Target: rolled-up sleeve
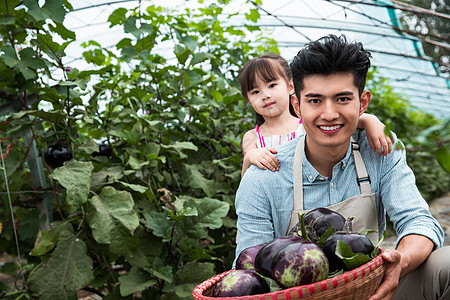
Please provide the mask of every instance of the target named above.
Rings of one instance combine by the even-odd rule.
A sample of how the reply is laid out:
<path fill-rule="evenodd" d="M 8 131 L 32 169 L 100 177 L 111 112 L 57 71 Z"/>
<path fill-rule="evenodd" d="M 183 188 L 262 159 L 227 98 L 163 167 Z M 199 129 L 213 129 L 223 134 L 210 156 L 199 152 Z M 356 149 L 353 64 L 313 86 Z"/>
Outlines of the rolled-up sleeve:
<path fill-rule="evenodd" d="M 430 213 L 428 204 L 423 198 L 418 189 L 415 183 L 415 175 L 407 164 L 405 150 L 397 149 L 390 154 L 388 159 L 384 161 L 382 175 L 380 183 L 381 199 L 386 210 L 393 224 L 398 237 L 396 247 L 401 239 L 406 236 L 412 234 L 422 235 L 430 239 L 434 243 L 436 248 L 441 247 L 444 239 L 444 233 L 441 227 L 435 218 Z"/>
<path fill-rule="evenodd" d="M 254 179 L 258 172 L 259 171 L 251 167 L 246 172 L 237 191 L 235 202 L 236 212 L 238 216 L 237 227 L 237 238 L 236 258 L 241 251 L 249 247 L 267 242 L 274 239 L 274 228 L 271 209 L 268 196 L 262 186 L 262 181 Z M 235 261 L 232 266 L 235 267 Z"/>

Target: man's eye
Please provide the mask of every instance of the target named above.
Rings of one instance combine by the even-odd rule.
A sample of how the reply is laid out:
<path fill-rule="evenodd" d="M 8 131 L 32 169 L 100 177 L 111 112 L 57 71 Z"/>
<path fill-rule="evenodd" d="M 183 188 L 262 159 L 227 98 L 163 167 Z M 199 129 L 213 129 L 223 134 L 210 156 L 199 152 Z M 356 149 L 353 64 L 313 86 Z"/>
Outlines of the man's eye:
<path fill-rule="evenodd" d="M 311 99 L 307 102 L 314 103 L 318 103 L 321 101 L 318 99 Z"/>
<path fill-rule="evenodd" d="M 348 101 L 351 99 L 347 97 L 341 97 L 336 100 L 339 102 L 343 102 Z"/>

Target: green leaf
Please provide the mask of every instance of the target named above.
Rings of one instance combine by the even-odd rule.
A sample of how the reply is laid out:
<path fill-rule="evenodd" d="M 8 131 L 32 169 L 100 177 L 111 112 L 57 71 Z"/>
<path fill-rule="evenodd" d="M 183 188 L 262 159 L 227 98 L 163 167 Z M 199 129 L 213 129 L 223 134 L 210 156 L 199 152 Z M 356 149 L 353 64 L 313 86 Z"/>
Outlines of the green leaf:
<path fill-rule="evenodd" d="M 166 213 L 162 213 L 155 211 L 144 212 L 144 217 L 146 222 L 145 225 L 147 228 L 151 229 L 154 235 L 167 239 L 168 238 L 173 224 L 172 222 L 168 217 Z"/>
<path fill-rule="evenodd" d="M 133 300 L 133 295 L 131 294 L 128 296 L 122 296 L 120 292 L 120 286 L 121 285 L 117 286 L 104 297 L 103 300 Z"/>
<path fill-rule="evenodd" d="M 141 291 L 157 283 L 157 280 L 151 276 L 148 272 L 140 268 L 132 267 L 129 273 L 123 276 L 119 276 L 120 286 L 120 292 L 121 296 L 126 296 L 130 295 L 135 292 Z"/>
<path fill-rule="evenodd" d="M 3 53 L 4 54 L 0 56 L 4 62 L 8 67 L 13 68 L 19 63 L 19 60 L 13 48 L 10 44 L 5 44 L 1 50 Z"/>
<path fill-rule="evenodd" d="M 126 260 L 133 266 L 143 267 L 142 268 L 150 266 L 152 261 L 153 261 L 154 257 L 161 257 L 164 245 L 161 239 L 157 237 L 151 233 L 147 232 L 143 227 L 139 227 L 134 235 L 139 239 L 139 244 L 136 249 L 132 252 L 130 256 L 126 256 Z"/>
<path fill-rule="evenodd" d="M 172 282 L 173 278 L 173 274 L 172 267 L 170 266 L 164 265 L 164 264 L 163 260 L 159 257 L 155 257 L 151 268 L 147 268 L 153 275 L 167 282 Z"/>
<path fill-rule="evenodd" d="M 185 80 L 186 87 L 191 87 L 196 86 L 204 81 L 202 75 L 197 72 L 189 70 L 187 70 L 183 72 L 183 73 Z M 208 104 L 204 102 L 206 101 L 201 100 L 199 100 L 203 98 L 196 96 L 191 97 L 197 99 L 199 99 L 194 103 L 198 104 L 196 102 L 200 102 L 199 104 Z M 194 101 L 194 99 L 191 100 Z"/>
<path fill-rule="evenodd" d="M 184 267 L 179 269 L 176 273 L 174 283 L 170 284 L 166 284 L 163 291 L 166 293 L 171 293 L 176 292 L 178 297 L 192 297 L 192 291 L 199 283 L 204 281 L 212 277 L 216 274 L 214 268 L 214 264 L 210 262 L 204 262 L 190 261 L 184 265 Z M 189 290 L 191 291 L 187 296 Z"/>
<path fill-rule="evenodd" d="M 161 145 L 163 149 L 172 150 L 173 150 L 179 155 L 180 159 L 188 158 L 187 157 L 187 155 L 182 151 L 188 150 L 197 151 L 198 149 L 197 145 L 196 147 L 192 142 L 180 142 L 178 141 L 173 144 L 169 145 Z"/>
<path fill-rule="evenodd" d="M 59 111 L 54 111 L 34 110 L 29 110 L 27 111 L 23 111 L 16 113 L 13 114 L 13 118 L 17 118 L 15 119 L 21 118 L 26 115 L 30 115 L 41 118 L 41 119 L 49 121 L 53 123 L 57 123 L 63 121 L 67 116 L 66 114 Z"/>
<path fill-rule="evenodd" d="M 123 23 L 124 25 L 124 31 L 125 33 L 129 33 L 133 35 L 137 38 L 138 38 L 142 35 L 141 34 L 145 32 L 146 31 L 141 28 L 137 28 L 136 24 L 137 20 L 138 19 L 134 16 L 128 16 Z"/>
<path fill-rule="evenodd" d="M 92 231 L 93 236 L 98 243 L 105 244 L 109 244 L 114 237 L 114 233 L 121 232 L 121 228 L 117 227 L 122 227 L 128 231 L 128 234 L 132 234 L 139 224 L 139 220 L 137 214 L 133 211 L 134 203 L 130 193 L 125 191 L 118 191 L 111 187 L 104 187 L 100 195 L 96 195 L 89 199 L 90 206 L 87 215 L 87 219 Z"/>
<path fill-rule="evenodd" d="M 323 245 L 327 238 L 336 233 L 336 229 L 332 226 L 326 230 L 321 236 L 317 244 L 318 244 L 318 246 L 322 248 Z"/>
<path fill-rule="evenodd" d="M 370 255 L 371 258 L 375 258 L 378 255 L 379 249 L 382 243 L 387 236 L 388 235 L 386 230 L 384 230 L 382 236 L 379 240 L 377 244 L 374 248 Z"/>
<path fill-rule="evenodd" d="M 38 256 L 43 255 L 47 253 L 51 250 L 53 249 L 56 244 L 56 237 L 53 241 L 49 233 L 49 231 L 45 230 L 41 232 L 39 232 L 35 246 L 30 253 L 31 256 Z"/>
<path fill-rule="evenodd" d="M 182 45 L 180 44 L 176 44 L 174 47 L 174 52 L 177 56 L 181 55 L 186 52 L 186 48 Z"/>
<path fill-rule="evenodd" d="M 197 41 L 195 41 L 192 37 L 186 36 L 184 37 L 183 37 L 181 41 L 186 47 L 190 52 L 194 52 L 198 45 Z"/>
<path fill-rule="evenodd" d="M 16 20 L 16 18 L 14 17 L 7 17 L 3 16 L 0 20 L 0 26 L 5 25 L 14 25 Z"/>
<path fill-rule="evenodd" d="M 128 229 L 123 226 L 119 225 L 111 229 L 111 241 L 109 247 L 109 251 L 114 254 L 121 256 L 131 256 L 132 254 L 138 246 L 138 240 L 135 236 L 131 235 Z"/>
<path fill-rule="evenodd" d="M 128 9 L 124 8 L 119 8 L 115 10 L 114 10 L 112 14 L 108 17 L 108 22 L 110 22 L 110 27 L 114 27 L 114 26 L 119 24 L 123 24 L 124 20 L 126 20 L 126 14 L 128 11 Z"/>
<path fill-rule="evenodd" d="M 215 195 L 217 191 L 217 182 L 214 180 L 210 180 L 206 178 L 200 173 L 198 165 L 185 165 L 187 176 L 186 180 L 191 187 L 201 189 L 206 195 L 210 197 Z"/>
<path fill-rule="evenodd" d="M 342 259 L 346 266 L 348 270 L 351 270 L 360 266 L 370 261 L 372 258 L 365 254 L 361 253 L 353 253 L 350 246 L 346 243 L 340 240 L 338 240 L 336 246 L 335 254 L 340 258 Z"/>
<path fill-rule="evenodd" d="M 88 141 L 81 145 L 80 145 L 78 149 L 88 154 L 92 154 L 94 152 L 98 152 L 99 150 L 99 145 L 93 140 L 88 140 Z"/>
<path fill-rule="evenodd" d="M 65 40 L 75 40 L 76 38 L 76 36 L 74 32 L 69 30 L 62 24 L 58 22 L 55 22 L 56 26 L 54 26 L 50 24 L 49 25 L 53 32 L 57 33 L 59 36 Z"/>
<path fill-rule="evenodd" d="M 194 66 L 194 65 L 205 61 L 211 59 L 211 60 L 216 58 L 215 57 L 213 54 L 209 53 L 194 53 L 193 56 L 192 61 L 191 59 L 190 65 Z"/>
<path fill-rule="evenodd" d="M 222 93 L 221 93 L 214 89 L 213 88 L 210 92 L 212 97 L 216 100 L 216 101 L 221 102 L 223 98 Z"/>
<path fill-rule="evenodd" d="M 260 15 L 258 9 L 252 9 L 251 8 L 250 13 L 246 13 L 245 16 L 246 14 L 246 19 L 251 21 L 255 23 L 260 19 Z"/>
<path fill-rule="evenodd" d="M 42 264 L 38 266 L 36 270 L 28 277 L 27 283 L 32 291 L 38 294 L 40 300 L 49 300 L 58 299 L 62 300 L 71 299 L 77 300 L 77 291 L 86 286 L 93 280 L 93 264 L 91 259 L 86 253 L 86 246 L 84 242 L 68 231 L 64 230 L 60 234 L 58 243 L 54 252 L 48 260 Z"/>
<path fill-rule="evenodd" d="M 109 183 L 111 183 L 119 181 L 124 176 L 123 171 L 123 167 L 121 166 L 113 166 L 111 167 L 105 167 L 98 171 L 93 173 L 92 176 L 91 186 L 94 187 L 100 186 Z"/>
<path fill-rule="evenodd" d="M 61 0 L 46 0 L 45 3 L 41 8 L 36 0 L 23 0 L 23 3 L 28 9 L 29 14 L 37 21 L 41 21 L 46 19 L 50 19 L 60 23 L 62 23 L 64 19 L 66 11 L 63 5 L 65 1 Z"/>
<path fill-rule="evenodd" d="M 137 192 L 141 193 L 145 193 L 148 189 L 149 188 L 141 185 L 127 183 L 122 181 L 118 181 L 119 183 L 125 187 Z"/>
<path fill-rule="evenodd" d="M 71 160 L 61 167 L 55 169 L 49 177 L 53 179 L 58 181 L 61 185 L 65 187 L 67 191 L 67 195 L 66 200 L 70 208 L 70 212 L 74 212 L 78 208 L 87 201 L 90 188 L 91 176 L 93 168 L 94 168 L 92 162 L 82 162 L 74 160 Z"/>
<path fill-rule="evenodd" d="M 73 233 L 73 229 L 71 223 L 61 222 L 54 222 L 50 226 L 50 228 L 40 231 L 33 249 L 31 250 L 30 255 L 34 256 L 38 256 L 43 255 L 47 253 L 52 250 L 58 241 L 60 233 L 63 231 L 68 231 Z"/>
<path fill-rule="evenodd" d="M 130 166 L 133 170 L 139 170 L 144 166 L 148 165 L 149 163 L 149 161 L 141 161 L 138 159 L 132 156 L 130 156 L 128 162 Z"/>
<path fill-rule="evenodd" d="M 197 212 L 197 216 L 183 218 L 177 225 L 178 230 L 185 233 L 188 237 L 200 239 L 206 237 L 208 233 L 208 229 L 215 229 L 220 228 L 223 224 L 223 219 L 227 214 L 229 210 L 229 204 L 225 202 L 210 198 L 196 199 L 188 198 L 184 204 L 184 208 L 196 208 Z"/>
<path fill-rule="evenodd" d="M 439 163 L 445 171 L 450 173 L 450 153 L 446 147 L 440 147 L 436 152 L 436 156 Z"/>
<path fill-rule="evenodd" d="M 122 130 L 124 131 L 113 130 L 109 131 L 109 134 L 125 139 L 127 142 L 133 145 L 137 145 L 139 142 L 142 136 L 141 128 L 140 123 L 136 122 L 131 130 Z"/>
<path fill-rule="evenodd" d="M 305 240 L 310 241 L 310 240 L 306 232 L 306 228 L 304 222 L 304 217 L 305 213 L 304 212 L 300 212 L 298 213 L 299 217 L 299 220 L 301 232 L 301 235 Z"/>

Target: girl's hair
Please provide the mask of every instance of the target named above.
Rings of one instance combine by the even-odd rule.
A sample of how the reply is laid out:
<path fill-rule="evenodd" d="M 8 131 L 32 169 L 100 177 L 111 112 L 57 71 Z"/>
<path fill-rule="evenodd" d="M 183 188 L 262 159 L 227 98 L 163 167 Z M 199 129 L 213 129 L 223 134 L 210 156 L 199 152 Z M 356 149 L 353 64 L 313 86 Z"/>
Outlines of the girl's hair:
<path fill-rule="evenodd" d="M 271 53 L 269 54 L 265 54 L 250 60 L 246 63 L 240 71 L 239 77 L 239 81 L 241 89 L 241 92 L 245 100 L 248 101 L 247 93 L 255 87 L 258 77 L 267 83 L 282 78 L 288 83 L 292 78 L 292 73 L 288 62 L 282 57 L 276 54 Z M 256 118 L 256 124 L 260 125 L 264 123 L 264 118 L 259 114 L 255 112 Z M 291 104 L 289 104 L 289 108 L 290 112 L 293 116 L 297 117 Z"/>

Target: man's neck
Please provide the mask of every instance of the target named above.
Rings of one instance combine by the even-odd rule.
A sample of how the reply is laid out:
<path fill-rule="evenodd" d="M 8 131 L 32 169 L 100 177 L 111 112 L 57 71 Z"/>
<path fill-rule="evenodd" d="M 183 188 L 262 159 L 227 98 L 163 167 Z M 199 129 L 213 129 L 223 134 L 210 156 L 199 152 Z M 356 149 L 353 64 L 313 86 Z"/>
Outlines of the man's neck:
<path fill-rule="evenodd" d="M 323 176 L 331 178 L 332 176 L 333 167 L 342 160 L 345 156 L 347 152 L 349 144 L 338 147 L 322 147 L 312 144 L 308 145 L 308 138 L 306 138 L 305 149 L 305 153 L 308 160 L 315 169 Z"/>

